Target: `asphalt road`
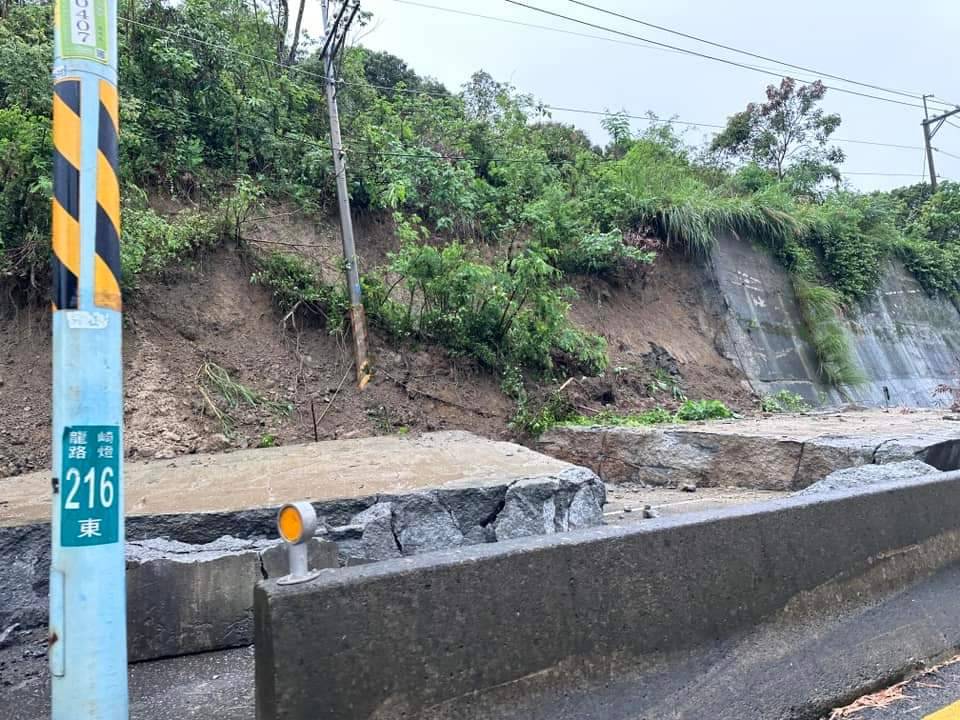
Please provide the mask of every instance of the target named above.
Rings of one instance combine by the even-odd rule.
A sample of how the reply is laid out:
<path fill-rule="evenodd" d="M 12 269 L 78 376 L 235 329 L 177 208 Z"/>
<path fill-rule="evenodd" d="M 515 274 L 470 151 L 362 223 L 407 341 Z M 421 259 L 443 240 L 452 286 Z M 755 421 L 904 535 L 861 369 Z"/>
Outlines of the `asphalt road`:
<path fill-rule="evenodd" d="M 131 720 L 255 720 L 253 647 L 135 664 L 130 667 Z M 917 675 L 906 681 L 858 699 L 850 705 L 837 709 L 823 720 L 960 720 L 960 656 L 943 665 Z M 23 657 L 21 648 L 18 652 L 19 659 L 11 663 L 9 650 L 0 654 L 0 718 L 7 720 L 48 720 L 50 711 L 46 660 L 40 645 Z M 944 709 L 956 703 L 956 708 Z"/>
<path fill-rule="evenodd" d="M 253 647 L 133 664 L 129 669 L 130 720 L 255 720 Z M 38 655 L 30 649 L 24 657 L 22 648 L 9 648 L 0 655 L 0 717 L 4 720 L 48 720 L 50 712 L 49 697 L 49 682 L 45 653 L 40 645 Z M 16 650 L 20 657 L 12 657 L 11 650 Z"/>
<path fill-rule="evenodd" d="M 921 673 L 905 681 L 858 699 L 852 704 L 834 711 L 826 720 L 951 720 L 960 720 L 960 655 L 944 664 Z"/>

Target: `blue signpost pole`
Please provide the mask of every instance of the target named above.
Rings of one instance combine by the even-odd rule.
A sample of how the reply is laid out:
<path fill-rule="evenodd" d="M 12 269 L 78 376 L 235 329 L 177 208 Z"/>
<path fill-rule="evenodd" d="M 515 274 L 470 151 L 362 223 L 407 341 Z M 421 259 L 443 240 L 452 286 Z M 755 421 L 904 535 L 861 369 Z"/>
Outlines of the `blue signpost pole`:
<path fill-rule="evenodd" d="M 54 0 L 54 45 L 52 255 L 53 285 L 53 444 L 49 659 L 52 682 L 52 717 L 56 720 L 127 720 L 128 712 L 122 450 L 122 313 L 120 288 L 116 0 Z"/>

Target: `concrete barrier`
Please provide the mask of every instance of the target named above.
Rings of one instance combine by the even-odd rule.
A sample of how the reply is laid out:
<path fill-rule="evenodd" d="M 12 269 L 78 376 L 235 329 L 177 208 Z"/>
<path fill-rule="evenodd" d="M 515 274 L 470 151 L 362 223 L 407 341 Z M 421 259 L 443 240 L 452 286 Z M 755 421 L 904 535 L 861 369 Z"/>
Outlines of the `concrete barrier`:
<path fill-rule="evenodd" d="M 429 719 L 620 720 L 643 718 L 814 718 L 834 704 L 898 675 L 911 666 L 960 645 L 960 605 L 955 600 L 960 573 L 960 473 L 949 473 L 862 490 L 788 499 L 751 507 L 655 520 L 639 526 L 608 527 L 457 549 L 338 570 L 298 587 L 262 581 L 254 594 L 258 719 Z"/>
<path fill-rule="evenodd" d="M 281 577 L 288 572 L 286 552 L 280 541 L 246 540 L 224 537 L 208 544 L 194 545 L 162 539 L 130 542 L 126 548 L 128 658 L 132 662 L 250 645 L 253 640 L 253 588 L 260 579 Z M 309 548 L 311 569 L 338 567 L 335 543 L 312 537 Z"/>

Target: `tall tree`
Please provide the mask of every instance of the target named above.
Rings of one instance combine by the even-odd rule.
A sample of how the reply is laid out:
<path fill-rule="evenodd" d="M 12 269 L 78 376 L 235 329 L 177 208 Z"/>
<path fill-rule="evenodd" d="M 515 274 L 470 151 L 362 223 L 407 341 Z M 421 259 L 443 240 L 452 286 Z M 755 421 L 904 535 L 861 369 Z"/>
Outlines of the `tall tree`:
<path fill-rule="evenodd" d="M 751 161 L 771 171 L 782 181 L 790 172 L 804 184 L 811 183 L 815 186 L 828 177 L 839 180 L 840 175 L 838 166 L 845 159 L 842 150 L 829 144 L 831 136 L 841 123 L 839 114 L 826 114 L 820 105 L 828 89 L 818 80 L 808 85 L 800 84 L 794 79 L 787 77 L 778 85 L 769 85 L 766 90 L 767 101 L 763 103 L 750 103 L 745 110 L 730 117 L 725 128 L 711 142 L 711 151 L 744 161 Z"/>

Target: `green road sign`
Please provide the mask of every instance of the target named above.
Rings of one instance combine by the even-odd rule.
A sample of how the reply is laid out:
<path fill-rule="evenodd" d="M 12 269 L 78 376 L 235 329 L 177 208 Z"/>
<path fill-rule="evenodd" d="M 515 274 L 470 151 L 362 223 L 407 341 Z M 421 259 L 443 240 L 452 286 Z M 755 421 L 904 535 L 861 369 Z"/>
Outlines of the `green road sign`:
<path fill-rule="evenodd" d="M 120 449 L 120 434 L 117 426 L 73 426 L 64 428 L 63 441 L 63 462 L 61 478 L 61 545 L 66 546 L 91 546 L 118 542 L 119 533 L 119 510 L 118 493 Z"/>
<path fill-rule="evenodd" d="M 93 60 L 104 63 L 109 63 L 107 0 L 57 0 L 57 11 L 59 27 L 59 43 L 58 54 L 61 59 L 76 58 Z"/>

